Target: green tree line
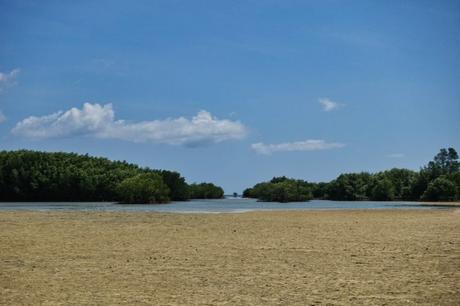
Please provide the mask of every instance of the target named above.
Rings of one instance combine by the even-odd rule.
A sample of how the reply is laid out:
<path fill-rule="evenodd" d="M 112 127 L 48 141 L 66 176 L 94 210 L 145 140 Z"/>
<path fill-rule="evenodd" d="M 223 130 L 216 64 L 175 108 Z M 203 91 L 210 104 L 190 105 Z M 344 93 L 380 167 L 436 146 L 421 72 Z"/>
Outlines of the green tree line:
<path fill-rule="evenodd" d="M 71 153 L 53 153 L 24 150 L 17 151 L 0 151 L 0 201 L 115 201 L 129 203 L 156 203 L 174 201 L 183 201 L 195 198 L 221 198 L 223 194 L 222 188 L 209 183 L 195 184 L 188 185 L 184 178 L 177 172 L 144 168 L 122 161 L 111 161 L 105 158 L 93 157 Z"/>
<path fill-rule="evenodd" d="M 366 172 L 341 174 L 335 179 L 327 183 L 310 183 L 306 181 L 292 179 L 284 177 L 275 177 L 271 181 L 259 183 L 243 192 L 243 197 L 256 198 L 263 201 L 275 201 L 279 202 L 302 201 L 313 199 L 321 199 L 349 201 L 362 200 L 385 201 L 399 200 L 410 201 L 449 201 L 460 200 L 460 168 L 459 157 L 454 148 L 443 149 L 425 166 L 418 171 L 397 168 L 372 174 Z"/>
<path fill-rule="evenodd" d="M 224 196 L 224 191 L 222 188 L 211 183 L 202 183 L 198 184 L 194 183 L 190 185 L 189 186 L 190 198 L 195 199 L 214 199 L 223 198 Z"/>

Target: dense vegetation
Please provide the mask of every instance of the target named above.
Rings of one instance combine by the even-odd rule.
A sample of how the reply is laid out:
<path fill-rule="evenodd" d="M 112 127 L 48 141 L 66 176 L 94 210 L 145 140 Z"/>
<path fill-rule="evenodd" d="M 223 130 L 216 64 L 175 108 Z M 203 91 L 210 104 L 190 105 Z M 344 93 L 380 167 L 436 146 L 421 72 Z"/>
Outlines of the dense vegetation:
<path fill-rule="evenodd" d="M 223 198 L 224 194 L 224 190 L 222 188 L 211 183 L 202 183 L 198 184 L 193 184 L 189 185 L 189 190 L 190 198 L 193 199 L 214 199 Z"/>
<path fill-rule="evenodd" d="M 291 179 L 284 177 L 274 178 L 270 181 L 257 184 L 253 187 L 244 190 L 243 197 L 256 198 L 263 201 L 275 201 L 279 202 L 302 201 L 313 199 L 346 200 L 350 201 L 361 200 L 387 201 L 396 200 L 404 200 L 411 201 L 415 200 L 432 201 L 451 201 L 460 199 L 460 169 L 459 156 L 453 148 L 443 149 L 425 166 L 421 168 L 418 172 L 406 169 L 393 169 L 372 174 L 366 172 L 341 174 L 334 180 L 328 183 L 309 183 L 305 181 Z"/>
<path fill-rule="evenodd" d="M 118 161 L 111 161 L 105 158 L 99 158 L 71 153 L 50 153 L 23 150 L 19 151 L 0 151 L 0 201 L 116 201 L 130 203 L 148 203 L 167 202 L 171 200 L 181 201 L 199 197 L 204 194 L 206 198 L 219 198 L 223 195 L 215 191 L 219 188 L 211 184 L 200 184 L 200 192 L 196 191 L 195 185 L 188 185 L 185 180 L 179 173 L 165 170 L 155 170 L 147 168 L 142 168 L 136 165 Z"/>
<path fill-rule="evenodd" d="M 202 198 L 207 199 L 224 197 L 222 188 L 209 183 L 187 184 L 184 178 L 176 172 L 143 168 L 133 164 L 71 153 L 51 153 L 21 150 L 21 151 L 0 151 L 0 201 L 115 201 L 127 203 L 154 203 Z M 315 183 L 283 177 L 275 177 L 271 181 L 260 183 L 244 191 L 242 196 L 267 201 L 287 202 L 296 201 L 306 201 L 312 199 L 349 200 L 366 200 L 387 201 L 396 200 L 451 201 L 460 199 L 460 169 L 459 156 L 453 148 L 443 149 L 425 166 L 418 171 L 403 169 L 393 169 L 372 174 L 366 172 L 341 174 L 334 180 L 328 183 Z"/>
<path fill-rule="evenodd" d="M 162 177 L 156 173 L 141 173 L 143 174 L 138 174 L 132 177 L 127 178 L 120 183 L 117 188 L 118 196 L 118 201 L 125 203 L 161 203 L 169 201 L 169 197 L 170 191 L 167 185 L 163 181 Z"/>
<path fill-rule="evenodd" d="M 299 201 L 306 201 L 312 199 L 312 184 L 305 181 L 291 179 L 284 177 L 276 177 L 268 182 L 257 183 L 254 187 L 247 189 L 243 192 L 243 197 L 256 198 L 262 201 L 288 202 Z"/>

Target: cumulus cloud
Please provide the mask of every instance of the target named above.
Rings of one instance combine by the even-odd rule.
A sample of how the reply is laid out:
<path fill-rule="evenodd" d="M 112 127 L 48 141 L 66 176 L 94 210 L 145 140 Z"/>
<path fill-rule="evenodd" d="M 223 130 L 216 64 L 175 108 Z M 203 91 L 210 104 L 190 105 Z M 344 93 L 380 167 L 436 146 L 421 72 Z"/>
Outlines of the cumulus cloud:
<path fill-rule="evenodd" d="M 341 107 L 343 106 L 343 104 L 336 102 L 333 101 L 328 98 L 320 98 L 319 101 L 324 111 L 328 112 L 331 111 L 336 110 Z"/>
<path fill-rule="evenodd" d="M 246 128 L 241 122 L 216 118 L 206 111 L 201 111 L 190 119 L 182 117 L 148 121 L 132 122 L 121 120 L 115 120 L 115 113 L 111 104 L 102 105 L 98 104 L 85 103 L 81 109 L 73 108 L 64 112 L 60 111 L 49 115 L 38 117 L 32 116 L 21 121 L 13 128 L 12 133 L 19 136 L 42 139 L 47 138 L 57 138 L 75 136 L 90 136 L 103 139 L 118 139 L 135 142 L 147 142 L 176 145 L 195 146 L 210 143 L 218 143 L 226 140 L 243 138 L 247 132 Z"/>
<path fill-rule="evenodd" d="M 0 109 L 0 123 L 4 122 L 5 120 L 6 122 L 6 117 L 5 116 Z"/>
<path fill-rule="evenodd" d="M 0 72 L 0 93 L 4 91 L 8 88 L 16 84 L 16 78 L 19 73 L 20 73 L 20 69 L 16 69 L 18 68 L 14 69 L 9 72 Z"/>
<path fill-rule="evenodd" d="M 344 147 L 346 145 L 339 143 L 329 143 L 323 140 L 306 140 L 302 141 L 289 142 L 285 143 L 273 144 L 255 143 L 251 145 L 251 148 L 258 153 L 261 154 L 269 155 L 276 152 L 295 151 L 307 151 L 324 150 Z"/>

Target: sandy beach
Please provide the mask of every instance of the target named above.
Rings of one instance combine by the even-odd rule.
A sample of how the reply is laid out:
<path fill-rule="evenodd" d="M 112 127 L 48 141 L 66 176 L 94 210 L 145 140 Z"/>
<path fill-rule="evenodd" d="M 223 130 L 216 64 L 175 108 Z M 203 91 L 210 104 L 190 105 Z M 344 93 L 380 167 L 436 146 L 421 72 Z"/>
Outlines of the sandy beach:
<path fill-rule="evenodd" d="M 286 305 L 458 305 L 460 301 L 460 210 L 455 209 L 439 210 L 404 210 L 259 212 L 236 214 L 185 214 L 66 212 L 0 212 L 0 305 Z"/>

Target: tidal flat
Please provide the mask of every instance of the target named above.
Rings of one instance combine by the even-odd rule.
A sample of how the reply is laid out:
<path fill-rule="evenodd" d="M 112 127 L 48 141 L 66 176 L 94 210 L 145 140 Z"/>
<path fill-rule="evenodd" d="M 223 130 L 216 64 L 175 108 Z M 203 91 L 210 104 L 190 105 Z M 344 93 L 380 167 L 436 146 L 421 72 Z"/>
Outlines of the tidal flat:
<path fill-rule="evenodd" d="M 439 210 L 357 210 L 252 212 L 236 214 L 179 214 L 148 212 L 64 212 L 0 211 L 0 305 L 291 305 L 458 305 L 460 298 L 460 209 L 452 208 Z"/>

